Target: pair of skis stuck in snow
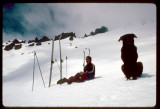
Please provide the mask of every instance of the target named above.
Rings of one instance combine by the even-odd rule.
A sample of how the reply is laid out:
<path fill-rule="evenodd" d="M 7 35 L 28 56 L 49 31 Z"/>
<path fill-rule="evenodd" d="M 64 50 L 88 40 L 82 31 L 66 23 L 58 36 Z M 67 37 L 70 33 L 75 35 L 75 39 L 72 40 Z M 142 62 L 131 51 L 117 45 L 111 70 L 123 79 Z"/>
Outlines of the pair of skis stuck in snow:
<path fill-rule="evenodd" d="M 48 87 L 52 86 L 51 85 L 52 75 L 53 65 L 56 61 L 58 66 L 58 67 L 60 71 L 60 79 L 62 79 L 62 61 L 63 63 L 61 48 L 61 42 L 60 42 L 62 35 L 59 37 L 59 45 L 60 59 L 60 66 L 59 66 L 56 58 L 54 62 L 54 43 L 55 37 L 53 37 L 52 44 L 51 60 L 50 72 L 49 79 L 49 86 Z M 40 68 L 40 67 L 37 56 L 35 50 L 34 52 L 34 60 L 33 75 L 33 79 L 32 90 L 33 92 L 34 82 L 34 77 L 35 63 L 35 55 L 39 66 L 39 70 Z M 83 67 L 85 67 L 85 51 L 86 50 L 87 50 L 88 49 L 89 51 L 88 53 L 90 57 L 90 50 L 89 48 L 86 48 L 85 49 L 84 51 L 83 49 L 84 56 Z M 66 55 L 66 78 L 67 76 L 67 62 L 68 58 Z M 40 69 L 40 71 L 43 82 L 45 88 L 45 85 L 44 80 Z"/>
<path fill-rule="evenodd" d="M 54 55 L 54 42 L 55 38 L 54 36 L 52 42 L 52 46 L 51 61 L 50 73 L 49 80 L 49 87 L 51 86 L 52 72 L 52 68 L 54 63 L 54 57 L 53 59 Z M 33 74 L 33 79 L 32 90 L 33 92 L 34 84 L 34 79 L 35 65 L 35 57 L 36 57 L 38 64 L 40 72 L 44 86 L 45 88 L 45 84 L 42 74 L 40 67 L 40 65 L 38 59 L 38 58 L 35 51 L 34 52 L 34 59 Z M 62 63 L 63 61 L 61 51 L 61 43 L 60 42 L 62 35 L 59 37 L 59 43 L 60 57 L 60 68 L 58 65 L 60 72 L 60 79 L 62 79 Z M 68 59 L 66 55 L 66 77 L 67 75 L 67 59 Z M 55 60 L 56 63 L 58 61 L 56 60 Z"/>
<path fill-rule="evenodd" d="M 53 37 L 52 46 L 51 60 L 50 74 L 49 81 L 49 88 L 51 86 L 52 72 L 52 68 L 54 61 L 53 56 L 54 58 L 54 43 L 55 37 Z M 60 73 L 60 79 L 62 79 L 62 62 L 63 62 L 61 48 L 61 42 L 60 42 L 62 35 L 59 37 L 59 44 L 60 58 L 60 66 L 57 67 L 59 67 Z M 68 59 L 66 55 L 66 77 L 67 75 L 67 59 Z M 56 62 L 58 61 L 56 60 L 55 60 Z M 58 65 L 58 63 L 56 64 Z"/>

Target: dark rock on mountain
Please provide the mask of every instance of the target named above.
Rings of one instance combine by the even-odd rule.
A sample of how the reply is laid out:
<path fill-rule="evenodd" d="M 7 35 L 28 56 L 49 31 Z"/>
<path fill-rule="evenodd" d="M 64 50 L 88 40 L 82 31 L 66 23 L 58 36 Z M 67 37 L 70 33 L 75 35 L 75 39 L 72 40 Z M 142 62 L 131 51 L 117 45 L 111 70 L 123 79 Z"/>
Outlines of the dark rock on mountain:
<path fill-rule="evenodd" d="M 15 44 L 24 43 L 27 41 L 24 40 L 20 41 L 16 39 L 13 40 L 15 41 L 11 41 Z M 8 42 L 10 42 L 9 40 Z"/>
<path fill-rule="evenodd" d="M 29 40 L 28 43 L 32 43 L 36 41 L 34 40 Z"/>
<path fill-rule="evenodd" d="M 16 39 L 13 40 L 15 41 L 11 41 L 16 44 L 19 43 L 21 43 Z"/>
<path fill-rule="evenodd" d="M 39 42 L 40 41 L 37 36 L 35 39 L 35 42 Z"/>
<path fill-rule="evenodd" d="M 40 40 L 39 42 L 36 43 L 36 46 L 42 45 L 41 44 Z"/>
<path fill-rule="evenodd" d="M 73 36 L 70 36 L 69 40 L 72 41 L 73 41 Z"/>
<path fill-rule="evenodd" d="M 13 49 L 17 50 L 21 48 L 22 48 L 22 44 L 18 44 L 20 45 L 15 45 L 15 48 Z"/>
<path fill-rule="evenodd" d="M 16 45 L 13 43 L 10 44 L 5 46 L 4 50 L 8 51 L 12 49 L 14 49 L 12 48 Z"/>
<path fill-rule="evenodd" d="M 39 42 L 43 42 L 51 40 L 46 36 L 43 36 L 42 39 L 38 39 L 38 37 L 35 38 L 35 40 L 29 40 L 28 43 L 38 42 L 37 43 Z M 39 43 L 39 44 L 40 44 L 41 43 Z"/>
<path fill-rule="evenodd" d="M 43 36 L 42 39 L 39 40 L 42 42 L 49 41 L 50 40 L 47 36 Z"/>
<path fill-rule="evenodd" d="M 9 50 L 13 49 L 14 46 L 16 47 L 14 49 L 17 50 L 21 48 L 22 48 L 22 44 L 19 43 L 26 43 L 26 41 L 24 40 L 20 41 L 16 39 L 13 41 L 7 41 L 12 43 L 10 44 L 5 46 L 4 50 L 10 51 Z M 28 44 L 29 48 L 30 46 L 34 46 L 36 42 L 36 46 L 38 46 L 42 44 L 42 42 L 49 41 L 53 39 L 49 39 L 47 36 L 43 36 L 42 39 L 38 39 L 38 37 L 37 37 L 33 40 L 29 40 L 28 42 L 29 46 Z M 69 40 L 72 41 L 75 36 L 76 39 L 76 37 L 75 33 L 71 32 L 67 33 L 63 33 L 57 36 L 55 36 L 55 40 L 59 40 L 59 38 L 62 34 L 61 40 L 69 37 Z M 8 44 L 7 42 L 6 44 Z M 48 44 L 50 44 L 49 42 Z M 20 45 L 17 45 L 18 44 Z"/>
<path fill-rule="evenodd" d="M 70 37 L 75 37 L 76 39 L 76 37 L 75 33 L 71 32 L 69 33 L 63 33 L 57 36 L 55 36 L 55 40 L 59 40 L 60 35 L 62 40 L 63 39 Z M 62 35 L 62 36 L 61 37 L 61 35 Z"/>
<path fill-rule="evenodd" d="M 72 46 L 72 43 L 70 43 L 70 46 Z"/>
<path fill-rule="evenodd" d="M 19 43 L 25 43 L 27 41 L 23 40 Z"/>
<path fill-rule="evenodd" d="M 28 47 L 33 46 L 34 46 L 34 43 L 32 43 L 28 45 L 30 46 Z"/>

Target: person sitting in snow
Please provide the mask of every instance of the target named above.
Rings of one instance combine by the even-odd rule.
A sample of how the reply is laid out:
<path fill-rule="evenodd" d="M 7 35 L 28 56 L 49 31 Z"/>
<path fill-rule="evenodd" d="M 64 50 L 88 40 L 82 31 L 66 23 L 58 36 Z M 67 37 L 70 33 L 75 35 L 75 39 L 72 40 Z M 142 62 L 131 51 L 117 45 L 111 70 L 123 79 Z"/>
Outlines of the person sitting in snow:
<path fill-rule="evenodd" d="M 71 84 L 73 82 L 84 82 L 86 80 L 93 79 L 95 75 L 95 66 L 92 62 L 91 64 L 92 58 L 89 56 L 86 57 L 86 61 L 87 65 L 84 67 L 84 71 L 82 72 L 77 73 L 75 76 L 72 76 L 69 78 L 68 79 L 64 78 L 57 81 L 57 84 L 61 84 L 67 82 L 69 84 Z"/>

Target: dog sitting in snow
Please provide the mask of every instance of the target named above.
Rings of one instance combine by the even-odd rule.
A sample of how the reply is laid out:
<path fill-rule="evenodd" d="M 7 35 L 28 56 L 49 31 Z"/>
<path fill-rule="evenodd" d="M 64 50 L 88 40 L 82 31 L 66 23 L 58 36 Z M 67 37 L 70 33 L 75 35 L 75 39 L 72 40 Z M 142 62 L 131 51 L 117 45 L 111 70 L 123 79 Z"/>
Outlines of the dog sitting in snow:
<path fill-rule="evenodd" d="M 117 41 L 123 41 L 123 45 L 121 49 L 121 58 L 124 64 L 122 66 L 122 68 L 121 66 L 123 72 L 127 79 L 127 80 L 132 78 L 134 80 L 136 80 L 138 76 L 139 77 L 140 77 L 142 73 L 143 69 L 143 65 L 142 62 L 137 62 L 138 56 L 137 52 L 137 48 L 134 44 L 134 38 L 138 38 L 133 34 L 126 34 L 122 36 L 121 36 L 119 40 Z"/>

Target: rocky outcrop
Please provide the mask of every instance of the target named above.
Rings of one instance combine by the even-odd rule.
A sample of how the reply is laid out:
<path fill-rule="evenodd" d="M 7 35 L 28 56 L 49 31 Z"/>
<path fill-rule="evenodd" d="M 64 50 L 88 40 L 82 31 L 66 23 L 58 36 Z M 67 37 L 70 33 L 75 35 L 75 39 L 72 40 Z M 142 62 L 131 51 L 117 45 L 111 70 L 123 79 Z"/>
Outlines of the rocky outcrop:
<path fill-rule="evenodd" d="M 13 40 L 15 41 L 11 41 L 15 44 L 24 43 L 27 41 L 24 40 L 20 41 L 16 39 Z M 8 42 L 10 42 L 9 40 Z"/>
<path fill-rule="evenodd" d="M 14 48 L 16 50 L 17 50 L 22 48 L 22 44 L 20 43 L 25 43 L 27 42 L 23 40 L 21 41 L 17 40 L 16 38 L 14 41 L 9 41 L 11 44 L 5 46 L 4 50 L 8 51 Z M 42 43 L 43 42 L 52 40 L 50 39 L 46 36 L 44 36 L 40 39 L 39 40 L 37 36 L 34 40 L 29 40 L 28 43 L 29 45 L 28 46 L 30 47 L 35 45 L 36 43 L 36 46 L 40 46 Z M 60 35 L 61 36 L 61 40 L 69 37 L 69 40 L 72 41 L 75 36 L 76 39 L 76 37 L 75 33 L 71 32 L 67 33 L 63 33 L 57 36 L 55 36 L 55 40 L 59 40 Z M 49 42 L 48 44 L 50 44 Z"/>
<path fill-rule="evenodd" d="M 41 44 L 40 40 L 39 42 L 36 43 L 36 46 L 42 45 Z"/>
<path fill-rule="evenodd" d="M 43 36 L 41 40 L 40 38 L 40 42 L 43 42 L 51 40 L 46 36 Z"/>
<path fill-rule="evenodd" d="M 34 40 L 29 40 L 28 43 L 32 43 L 36 41 Z"/>
<path fill-rule="evenodd" d="M 57 36 L 55 36 L 55 40 L 59 40 L 60 35 L 62 40 L 63 39 L 70 37 L 75 37 L 76 39 L 76 37 L 75 33 L 71 32 L 69 33 L 63 33 Z M 61 35 L 62 35 L 62 36 L 61 37 Z"/>
<path fill-rule="evenodd" d="M 39 42 L 40 41 L 37 36 L 35 39 L 35 42 Z"/>
<path fill-rule="evenodd" d="M 73 36 L 70 36 L 69 40 L 72 41 L 73 41 Z"/>
<path fill-rule="evenodd" d="M 18 44 L 20 45 L 15 45 L 15 48 L 13 49 L 17 50 L 21 48 L 22 48 L 22 44 Z"/>
<path fill-rule="evenodd" d="M 29 47 L 34 46 L 34 43 L 30 43 L 32 44 L 29 44 Z"/>
<path fill-rule="evenodd" d="M 19 43 L 21 43 L 16 39 L 13 41 L 12 42 L 16 44 Z"/>
<path fill-rule="evenodd" d="M 12 49 L 13 49 L 13 48 L 15 45 L 16 44 L 12 42 L 11 44 L 5 46 L 4 50 L 8 51 Z"/>

